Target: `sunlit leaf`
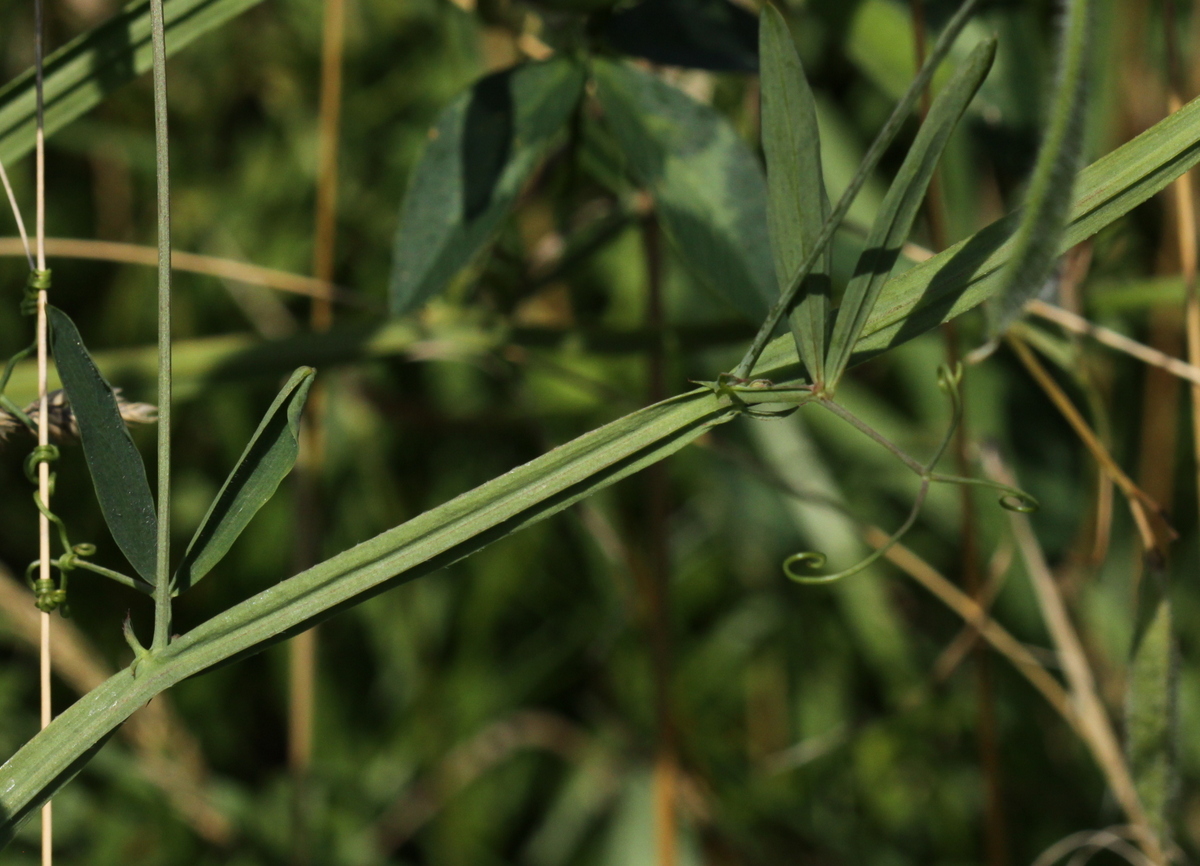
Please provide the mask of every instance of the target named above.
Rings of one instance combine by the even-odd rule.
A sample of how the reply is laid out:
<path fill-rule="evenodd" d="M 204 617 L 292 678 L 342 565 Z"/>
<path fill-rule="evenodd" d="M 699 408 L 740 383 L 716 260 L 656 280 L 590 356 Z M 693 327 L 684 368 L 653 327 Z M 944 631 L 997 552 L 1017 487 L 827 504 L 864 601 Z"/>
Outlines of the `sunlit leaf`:
<path fill-rule="evenodd" d="M 815 102 L 783 15 L 767 4 L 761 15 L 762 142 L 767 164 L 769 229 L 776 275 L 782 292 L 818 239 L 831 210 L 823 181 L 820 140 Z M 813 382 L 825 382 L 824 363 L 832 249 L 831 245 L 820 263 L 807 276 L 790 319 L 799 354 Z"/>

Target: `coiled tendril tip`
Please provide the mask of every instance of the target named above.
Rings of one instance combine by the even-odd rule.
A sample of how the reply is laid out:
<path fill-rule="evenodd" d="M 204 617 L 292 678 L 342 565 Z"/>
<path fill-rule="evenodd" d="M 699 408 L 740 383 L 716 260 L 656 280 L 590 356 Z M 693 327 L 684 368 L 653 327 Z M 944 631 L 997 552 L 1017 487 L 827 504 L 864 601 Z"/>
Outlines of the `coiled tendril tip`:
<path fill-rule="evenodd" d="M 784 573 L 790 580 L 804 584 L 817 584 L 829 582 L 833 576 L 806 573 L 796 568 L 807 569 L 809 572 L 824 568 L 827 562 L 826 554 L 814 551 L 803 551 L 790 556 L 784 561 L 782 566 Z"/>

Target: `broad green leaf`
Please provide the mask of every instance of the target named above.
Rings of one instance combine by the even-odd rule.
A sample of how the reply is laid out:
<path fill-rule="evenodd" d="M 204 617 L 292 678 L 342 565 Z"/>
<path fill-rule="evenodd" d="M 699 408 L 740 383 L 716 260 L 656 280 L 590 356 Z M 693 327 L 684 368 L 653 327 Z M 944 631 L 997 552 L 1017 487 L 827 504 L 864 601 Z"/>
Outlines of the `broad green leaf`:
<path fill-rule="evenodd" d="M 671 399 L 606 425 L 470 492 L 266 590 L 224 612 L 172 642 L 158 657 L 143 662 L 137 677 L 126 669 L 75 703 L 0 767 L 0 846 L 10 841 L 17 827 L 78 772 L 115 729 L 149 699 L 178 682 L 233 658 L 254 652 L 401 581 L 426 574 L 552 514 L 675 451 L 733 413 L 712 391 L 702 390 Z M 890 281 L 863 332 L 855 360 L 868 358 L 982 302 L 995 287 L 1015 223 L 1004 220 Z M 1157 192 L 1200 161 L 1200 101 L 1194 101 L 1081 173 L 1071 224 L 1063 243 L 1069 246 L 1087 238 Z M 790 334 L 775 341 L 760 360 L 756 374 L 782 378 L 798 361 Z M 372 347 L 369 340 L 351 341 L 350 357 L 399 351 L 406 334 L 420 338 L 411 327 Z M 211 375 L 247 354 L 241 343 L 235 351 L 210 351 L 196 369 Z M 326 342 L 309 343 L 306 347 L 345 350 L 346 335 L 337 335 Z M 114 357 L 120 364 L 132 363 L 127 355 Z"/>
<path fill-rule="evenodd" d="M 593 68 L 598 97 L 635 180 L 654 195 L 660 220 L 683 262 L 696 279 L 755 322 L 760 320 L 778 293 L 772 272 L 767 226 L 765 182 L 759 164 L 732 126 L 715 110 L 696 101 L 648 72 L 617 62 L 596 59 Z"/>
<path fill-rule="evenodd" d="M 101 374 L 89 355 L 72 320 L 60 310 L 51 306 L 49 310 L 52 349 L 56 366 L 80 430 L 81 442 L 104 518 L 117 544 L 138 573 L 152 584 L 155 575 L 157 518 L 144 464 L 127 430 L 111 387 Z"/>
<path fill-rule="evenodd" d="M 175 575 L 174 594 L 182 592 L 194 585 L 220 561 L 257 512 L 272 496 L 281 482 L 292 470 L 299 452 L 300 418 L 315 372 L 311 367 L 302 367 L 294 372 L 268 409 L 262 421 L 201 522 L 188 547 Z"/>
<path fill-rule="evenodd" d="M 899 256 L 900 249 L 908 237 L 943 149 L 971 100 L 989 71 L 995 54 L 996 42 L 991 41 L 978 45 L 935 100 L 888 193 L 868 237 L 866 247 L 837 311 L 830 341 L 826 370 L 829 388 L 834 387 L 847 367 L 881 292 Z"/>
<path fill-rule="evenodd" d="M 1088 61 L 1092 13 L 1092 0 L 1068 0 L 1061 59 L 1049 122 L 1026 193 L 1015 246 L 1002 277 L 1003 286 L 989 306 L 989 325 L 993 335 L 999 335 L 1020 315 L 1025 304 L 1039 293 L 1054 269 L 1059 253 L 1059 242 L 1066 228 L 1077 174 L 1082 160 L 1088 85 Z"/>
<path fill-rule="evenodd" d="M 831 210 L 823 180 L 820 139 L 814 100 L 788 27 L 781 14 L 769 3 L 761 14 L 760 28 L 762 141 L 767 166 L 768 222 L 777 278 L 781 293 L 816 243 Z M 801 359 L 812 381 L 823 384 L 832 248 L 828 246 L 822 261 L 805 277 L 795 309 L 790 313 L 791 327 Z"/>
<path fill-rule="evenodd" d="M 483 78 L 442 112 L 430 133 L 430 140 L 415 170 L 403 205 L 394 247 L 389 299 L 393 313 L 402 314 L 417 308 L 449 285 L 476 257 L 492 239 L 526 183 L 578 105 L 583 89 L 584 75 L 577 63 L 563 57 L 516 67 Z"/>
<path fill-rule="evenodd" d="M 728 0 L 645 0 L 631 7 L 618 9 L 604 22 L 604 38 L 617 52 L 646 59 L 656 64 L 704 69 L 715 71 L 754 72 L 758 65 L 756 50 L 756 22 L 752 13 Z"/>
<path fill-rule="evenodd" d="M 1173 630 L 1172 606 L 1161 585 L 1162 575 L 1152 572 L 1144 577 L 1139 626 L 1132 654 L 1126 699 L 1126 734 L 1128 758 L 1135 785 L 1151 826 L 1163 844 L 1169 841 L 1172 814 L 1179 781 L 1177 762 L 1178 689 L 1179 685 L 1178 656 Z"/>
<path fill-rule="evenodd" d="M 98 105 L 107 95 L 151 68 L 150 19 L 148 0 L 140 0 L 125 7 L 118 15 L 73 40 L 47 57 L 45 64 L 45 130 L 49 136 Z M 174 54 L 204 34 L 258 4 L 262 0 L 166 0 L 164 7 L 167 54 Z M 31 68 L 0 90 L 0 162 L 10 164 L 31 151 L 35 143 L 36 109 L 33 72 Z"/>

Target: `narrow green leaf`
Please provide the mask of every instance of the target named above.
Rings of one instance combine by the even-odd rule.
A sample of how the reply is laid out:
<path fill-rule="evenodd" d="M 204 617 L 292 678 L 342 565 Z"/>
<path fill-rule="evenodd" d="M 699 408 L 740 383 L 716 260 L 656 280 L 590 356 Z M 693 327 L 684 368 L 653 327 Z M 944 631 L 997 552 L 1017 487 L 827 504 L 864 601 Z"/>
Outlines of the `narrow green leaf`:
<path fill-rule="evenodd" d="M 934 102 L 883 203 L 853 277 L 848 285 L 834 322 L 826 367 L 829 388 L 834 387 L 849 364 L 853 352 L 912 227 L 941 154 L 964 111 L 988 73 L 995 55 L 996 43 L 990 40 L 977 46 Z"/>
<path fill-rule="evenodd" d="M 1015 246 L 1002 277 L 1003 286 L 988 308 L 990 329 L 993 336 L 1001 334 L 1013 320 L 1020 316 L 1025 303 L 1037 295 L 1054 269 L 1059 253 L 1060 241 L 1067 225 L 1076 178 L 1082 159 L 1088 86 L 1087 82 L 1092 0 L 1068 0 L 1060 64 L 1049 124 L 1042 142 L 1022 208 L 1022 215 Z"/>
<path fill-rule="evenodd" d="M 815 103 L 787 24 L 776 8 L 768 3 L 761 14 L 760 30 L 762 142 L 767 164 L 768 221 L 779 291 L 787 290 L 788 283 L 818 239 L 831 210 L 823 179 L 820 142 Z M 790 314 L 791 328 L 801 358 L 813 383 L 824 384 L 827 316 L 829 305 L 832 244 L 804 280 L 795 309 Z"/>
<path fill-rule="evenodd" d="M 1130 769 L 1150 825 L 1164 845 L 1168 845 L 1172 814 L 1178 792 L 1177 737 L 1179 673 L 1171 603 L 1163 591 L 1162 576 L 1151 571 L 1143 580 L 1143 594 L 1139 614 L 1140 621 L 1131 659 L 1126 704 L 1126 735 Z"/>
<path fill-rule="evenodd" d="M 1012 252 L 1018 214 L 1010 214 L 930 259 L 887 281 L 856 345 L 851 363 L 858 364 L 924 333 L 982 303 L 1000 289 L 1000 272 Z M 1159 192 L 1200 162 L 1200 99 L 1195 100 L 1125 144 L 1101 158 L 1080 173 L 1070 223 L 1058 246 L 1060 254 L 1089 238 Z M 754 375 L 788 375 L 798 356 L 790 338 L 780 338 L 771 343 L 754 369 Z"/>
<path fill-rule="evenodd" d="M 149 582 L 153 583 L 156 561 L 156 526 L 155 508 L 142 458 L 134 445 L 122 418 L 112 389 L 91 359 L 72 320 L 60 310 L 52 306 L 48 308 L 51 327 L 51 344 L 54 360 L 80 430 L 81 442 L 103 515 L 116 543 L 139 574 Z"/>
<path fill-rule="evenodd" d="M 45 131 L 51 135 L 99 104 L 107 95 L 150 69 L 152 64 L 149 0 L 140 0 L 127 6 L 116 16 L 73 40 L 47 57 L 45 64 Z M 167 0 L 164 6 L 167 54 L 173 55 L 204 34 L 258 4 L 262 0 Z M 36 110 L 33 69 L 29 69 L 0 90 L 0 161 L 9 164 L 33 150 L 35 140 Z"/>
<path fill-rule="evenodd" d="M 858 193 L 873 174 L 884 154 L 898 133 L 937 69 L 970 19 L 980 0 L 963 0 L 962 4 L 946 25 L 922 66 L 871 145 L 854 175 L 839 199 L 812 250 L 789 280 L 786 289 L 778 297 L 734 371 L 736 377 L 748 377 L 785 314 L 790 312 L 797 295 L 807 276 L 817 264 L 826 244 L 831 242 Z"/>
<path fill-rule="evenodd" d="M 315 372 L 311 367 L 302 367 L 295 371 L 274 400 L 231 473 L 218 493 L 192 539 L 175 575 L 173 594 L 179 594 L 194 585 L 218 563 L 258 511 L 272 496 L 281 482 L 292 470 L 299 452 L 300 418 Z"/>
<path fill-rule="evenodd" d="M 454 280 L 492 239 L 526 183 L 577 106 L 583 93 L 584 73 L 577 63 L 562 57 L 516 67 L 483 78 L 442 112 L 430 133 L 430 140 L 415 170 L 403 206 L 394 245 L 390 292 L 392 312 L 402 314 L 418 308 Z"/>
<path fill-rule="evenodd" d="M 607 121 L 621 147 L 634 180 L 654 195 L 663 227 L 689 272 L 702 284 L 752 320 L 759 322 L 778 293 L 770 262 L 765 183 L 758 161 L 725 118 L 650 73 L 621 63 L 597 59 L 592 66 L 598 97 Z"/>

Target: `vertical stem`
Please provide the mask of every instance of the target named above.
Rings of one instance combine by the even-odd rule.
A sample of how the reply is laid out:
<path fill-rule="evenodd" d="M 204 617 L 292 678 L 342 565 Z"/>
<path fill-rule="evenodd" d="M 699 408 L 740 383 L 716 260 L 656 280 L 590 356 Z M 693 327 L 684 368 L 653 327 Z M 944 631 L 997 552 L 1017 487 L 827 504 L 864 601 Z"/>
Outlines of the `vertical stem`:
<path fill-rule="evenodd" d="M 171 618 L 170 557 L 171 381 L 171 278 L 169 156 L 166 71 L 166 57 L 162 0 L 150 0 L 153 66 L 157 196 L 158 292 L 158 388 L 157 473 L 158 479 L 157 552 L 155 583 L 155 617 L 152 649 L 164 649 L 169 641 Z"/>
<path fill-rule="evenodd" d="M 35 36 L 36 148 L 36 254 L 38 271 L 45 271 L 45 162 L 44 129 L 44 0 L 34 0 Z M 39 403 L 38 428 L 38 445 L 44 448 L 49 442 L 48 393 L 48 343 L 47 290 L 43 288 L 38 291 L 36 310 L 37 367 Z M 40 723 L 42 730 L 50 724 L 52 717 L 50 686 L 51 661 L 50 657 L 51 623 L 49 612 L 42 612 L 40 618 L 39 663 Z M 39 579 L 48 583 L 51 579 L 50 536 L 49 519 L 39 510 Z M 52 866 L 53 855 L 52 804 L 48 800 L 41 812 L 41 852 L 42 866 Z M 38 465 L 38 484 L 39 496 L 46 509 L 50 504 L 50 471 L 48 462 L 41 460 Z"/>
<path fill-rule="evenodd" d="M 316 278 L 330 284 L 333 278 L 336 233 L 339 136 L 343 89 L 345 0 L 325 0 L 318 124 L 318 159 L 313 260 L 313 273 Z M 314 628 L 295 637 L 289 645 L 289 764 L 293 779 L 294 863 L 300 866 L 311 861 L 308 779 L 311 766 L 314 731 L 318 631 Z M 301 431 L 301 458 L 296 466 L 297 518 L 296 564 L 299 570 L 309 567 L 319 559 L 322 525 L 319 488 L 324 452 L 325 393 L 319 383 L 312 389 Z M 329 331 L 334 317 L 330 298 L 315 298 L 311 305 L 309 326 L 317 333 Z"/>
<path fill-rule="evenodd" d="M 657 753 L 654 772 L 655 866 L 675 866 L 678 861 L 677 838 L 678 759 L 675 724 L 671 701 L 671 641 L 669 584 L 670 579 L 669 525 L 670 489 L 665 460 L 645 469 L 647 492 L 647 527 L 649 550 L 650 635 L 658 733 Z M 645 221 L 643 230 L 648 282 L 647 325 L 654 339 L 648 358 L 648 399 L 652 404 L 666 398 L 666 348 L 663 342 L 664 316 L 662 300 L 662 257 L 660 228 L 652 215 Z"/>
<path fill-rule="evenodd" d="M 977 747 L 984 788 L 984 838 L 985 862 L 990 866 L 1004 866 L 1008 861 L 1006 822 L 1003 804 L 999 754 L 989 649 L 977 635 L 971 647 L 976 677 Z M 962 584 L 973 601 L 980 602 L 984 584 L 980 577 L 975 505 L 970 486 L 959 485 Z M 932 248 L 937 253 L 948 246 L 946 213 L 942 201 L 940 171 L 935 170 L 926 192 L 925 205 Z M 954 453 L 956 472 L 963 477 L 970 476 L 969 435 L 965 403 L 968 390 L 964 379 L 960 392 L 962 418 L 954 434 Z M 927 35 L 923 0 L 912 0 L 917 69 L 925 64 Z M 947 363 L 953 368 L 961 361 L 956 323 L 950 321 L 942 329 Z M 924 122 L 931 105 L 930 87 L 926 84 L 921 97 L 921 117 Z"/>

